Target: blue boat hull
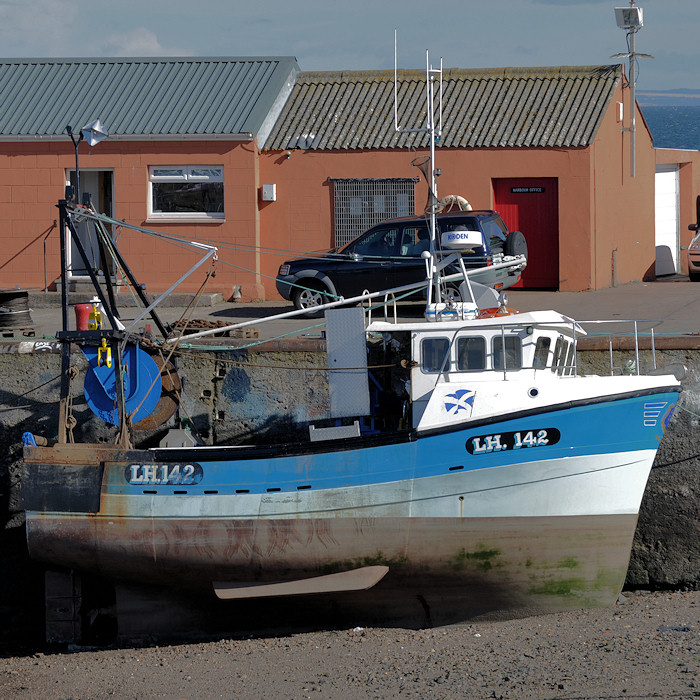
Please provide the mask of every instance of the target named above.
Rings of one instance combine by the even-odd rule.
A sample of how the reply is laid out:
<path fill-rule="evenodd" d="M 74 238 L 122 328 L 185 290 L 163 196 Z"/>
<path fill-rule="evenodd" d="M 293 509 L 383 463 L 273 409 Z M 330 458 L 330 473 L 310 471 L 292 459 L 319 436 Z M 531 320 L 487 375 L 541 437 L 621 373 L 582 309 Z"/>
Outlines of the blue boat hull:
<path fill-rule="evenodd" d="M 126 581 L 211 590 L 216 582 L 250 585 L 301 580 L 380 564 L 389 570 L 375 587 L 360 594 L 365 601 L 421 598 L 461 620 L 484 614 L 485 609 L 542 611 L 611 604 L 623 586 L 640 503 L 655 453 L 678 394 L 673 389 L 650 395 L 622 396 L 445 430 L 272 448 L 201 448 L 123 452 L 103 446 L 28 447 L 26 465 L 35 485 L 51 472 L 55 487 L 27 497 L 27 534 L 31 556 L 39 561 Z"/>

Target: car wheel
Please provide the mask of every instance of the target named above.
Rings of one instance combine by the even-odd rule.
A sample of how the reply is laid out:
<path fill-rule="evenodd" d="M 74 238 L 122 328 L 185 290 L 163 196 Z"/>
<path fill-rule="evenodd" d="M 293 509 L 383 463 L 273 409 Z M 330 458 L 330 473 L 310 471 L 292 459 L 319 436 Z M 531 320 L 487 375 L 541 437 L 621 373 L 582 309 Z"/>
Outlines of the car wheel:
<path fill-rule="evenodd" d="M 323 311 L 316 308 L 329 300 L 324 293 L 325 290 L 320 290 L 309 288 L 303 289 L 295 289 L 292 295 L 292 299 L 294 306 L 297 310 L 308 310 L 307 317 L 317 317 L 322 315 Z"/>
<path fill-rule="evenodd" d="M 519 231 L 511 231 L 506 238 L 505 247 L 505 255 L 512 256 L 518 256 L 523 255 L 527 260 L 528 252 L 527 243 L 524 234 Z"/>
<path fill-rule="evenodd" d="M 700 273 L 697 273 L 691 270 L 690 272 L 689 270 L 689 280 L 692 282 L 700 282 Z"/>

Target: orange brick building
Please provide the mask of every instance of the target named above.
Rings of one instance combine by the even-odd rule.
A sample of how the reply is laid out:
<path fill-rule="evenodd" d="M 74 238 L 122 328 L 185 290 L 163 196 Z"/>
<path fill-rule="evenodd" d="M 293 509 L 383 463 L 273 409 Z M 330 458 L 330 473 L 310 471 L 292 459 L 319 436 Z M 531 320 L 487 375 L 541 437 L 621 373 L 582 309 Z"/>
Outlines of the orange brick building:
<path fill-rule="evenodd" d="M 310 251 L 325 250 L 342 243 L 382 218 L 422 211 L 428 188 L 411 162 L 430 148 L 425 135 L 394 132 L 394 71 L 302 73 L 292 57 L 0 61 L 0 287 L 55 289 L 60 270 L 56 204 L 75 177 L 75 149 L 68 133 L 99 117 L 110 137 L 95 147 L 79 144 L 80 192 L 89 192 L 97 209 L 134 225 L 219 246 L 218 271 L 206 290 L 244 299 L 277 299 L 273 278 L 282 260 Z M 667 246 L 677 273 L 685 270 L 681 249 L 692 237 L 686 226 L 695 220 L 695 196 L 700 190 L 697 151 L 656 151 L 642 117 L 637 120 L 636 177 L 630 175 L 628 88 L 623 87 L 622 66 L 600 66 L 488 70 L 449 69 L 444 72 L 443 134 L 436 150 L 439 195 L 462 194 L 476 208 L 497 208 L 510 226 L 524 231 L 532 255 L 523 280 L 526 287 L 574 291 L 607 287 L 654 275 L 658 249 Z M 153 292 L 167 289 L 197 259 L 190 252 L 156 237 L 114 228 L 112 232 L 137 277 Z M 398 110 L 403 127 L 421 127 L 425 121 L 424 74 L 420 71 L 399 71 Z M 657 163 L 664 175 L 673 174 L 675 210 L 665 215 L 675 237 L 658 246 Z M 69 249 L 69 281 L 86 275 L 83 262 Z M 194 292 L 199 282 L 187 279 L 181 290 Z"/>

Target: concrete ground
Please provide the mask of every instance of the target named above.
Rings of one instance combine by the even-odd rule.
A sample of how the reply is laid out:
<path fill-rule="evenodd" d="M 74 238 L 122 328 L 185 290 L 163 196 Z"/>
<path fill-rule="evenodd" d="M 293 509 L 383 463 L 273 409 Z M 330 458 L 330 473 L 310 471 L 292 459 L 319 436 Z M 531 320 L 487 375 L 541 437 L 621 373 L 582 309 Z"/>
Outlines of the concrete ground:
<path fill-rule="evenodd" d="M 665 335 L 700 335 L 700 284 L 690 282 L 687 276 L 674 275 L 649 282 L 635 282 L 613 288 L 583 292 L 535 292 L 523 290 L 509 291 L 509 305 L 521 310 L 542 310 L 552 308 L 580 321 L 599 319 L 611 319 L 650 320 L 656 334 Z"/>
<path fill-rule="evenodd" d="M 553 309 L 580 321 L 599 319 L 626 319 L 647 321 L 638 328 L 643 334 L 653 327 L 655 335 L 700 335 L 700 284 L 691 283 L 686 276 L 675 275 L 650 282 L 635 282 L 613 288 L 583 292 L 561 292 L 508 290 L 508 305 L 520 311 Z M 204 295 L 198 307 L 191 312 L 191 319 L 213 322 L 249 324 L 247 330 L 236 332 L 240 338 L 319 338 L 323 329 L 323 319 L 294 318 L 262 323 L 261 319 L 294 310 L 292 304 L 281 299 L 254 303 L 223 302 L 218 295 Z M 34 325 L 29 329 L 38 337 L 53 337 L 61 327 L 60 296 L 56 293 L 31 292 L 29 300 L 30 315 Z M 170 300 L 173 306 L 163 306 L 158 313 L 165 323 L 174 323 L 186 313 L 187 299 L 181 295 Z M 422 312 L 422 304 L 418 302 L 400 304 L 399 315 L 403 318 L 419 318 Z M 136 307 L 125 307 L 121 315 L 123 322 L 135 319 Z M 137 323 L 137 328 L 149 323 L 149 318 Z M 74 325 L 75 317 L 70 313 L 70 322 Z M 15 336 L 21 336 L 24 331 L 14 331 Z"/>

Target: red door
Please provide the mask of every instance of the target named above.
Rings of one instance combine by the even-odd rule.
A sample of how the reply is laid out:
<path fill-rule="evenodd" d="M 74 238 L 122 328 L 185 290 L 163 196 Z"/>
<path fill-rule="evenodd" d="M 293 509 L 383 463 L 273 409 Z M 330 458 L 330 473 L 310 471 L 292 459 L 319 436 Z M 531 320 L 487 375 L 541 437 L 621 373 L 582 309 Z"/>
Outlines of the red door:
<path fill-rule="evenodd" d="M 522 275 L 522 280 L 515 286 L 530 289 L 559 289 L 559 281 L 558 182 L 557 178 L 506 178 L 493 180 L 494 194 L 494 207 L 501 215 L 510 230 L 521 230 L 525 236 L 528 247 L 528 264 Z"/>

